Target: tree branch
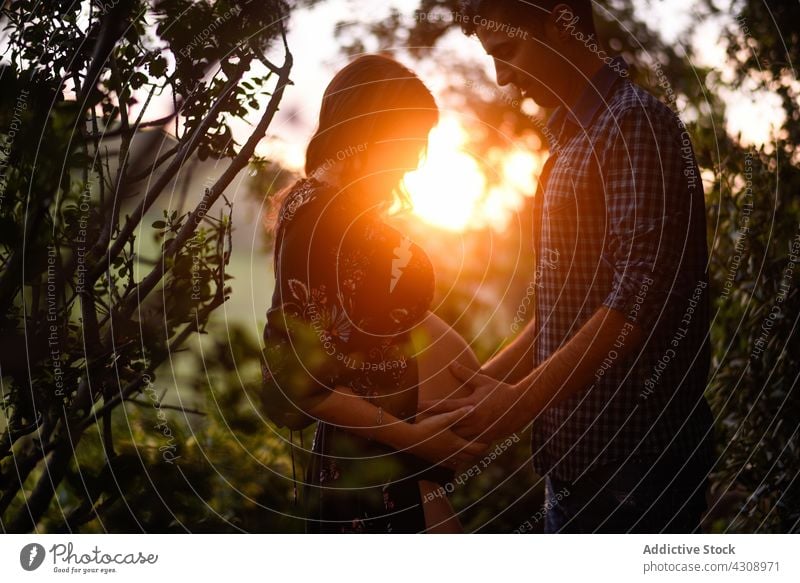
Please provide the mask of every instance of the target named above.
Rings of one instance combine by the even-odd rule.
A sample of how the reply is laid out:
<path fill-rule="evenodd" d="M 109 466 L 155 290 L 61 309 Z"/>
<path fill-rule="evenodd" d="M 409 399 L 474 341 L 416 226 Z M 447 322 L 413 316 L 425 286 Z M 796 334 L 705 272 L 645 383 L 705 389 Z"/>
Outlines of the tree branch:
<path fill-rule="evenodd" d="M 243 61 L 234 76 L 227 82 L 217 101 L 213 104 L 208 113 L 182 145 L 170 164 L 158 177 L 145 194 L 136 209 L 129 217 L 113 244 L 107 250 L 105 257 L 95 262 L 88 270 L 87 281 L 94 282 L 104 271 L 104 266 L 112 261 L 120 252 L 141 221 L 144 215 L 166 186 L 196 148 L 200 139 L 211 124 L 217 118 L 218 113 L 228 96 L 238 84 L 249 63 Z M 99 241 L 89 254 L 92 258 L 99 256 L 108 245 L 109 237 Z M 124 194 L 120 193 L 118 198 L 123 198 Z"/>
<path fill-rule="evenodd" d="M 206 191 L 201 201 L 191 213 L 182 228 L 164 252 L 164 258 L 173 257 L 177 252 L 193 235 L 197 226 L 225 189 L 247 164 L 254 153 L 257 145 L 264 137 L 277 111 L 285 89 L 289 82 L 289 76 L 293 62 L 292 56 L 286 45 L 285 60 L 280 73 L 275 90 L 272 95 L 265 112 L 252 134 L 240 151 L 233 159 L 227 168 L 210 189 Z M 135 286 L 115 311 L 115 317 L 125 319 L 129 318 L 138 304 L 149 294 L 169 269 L 164 265 L 158 265 Z"/>

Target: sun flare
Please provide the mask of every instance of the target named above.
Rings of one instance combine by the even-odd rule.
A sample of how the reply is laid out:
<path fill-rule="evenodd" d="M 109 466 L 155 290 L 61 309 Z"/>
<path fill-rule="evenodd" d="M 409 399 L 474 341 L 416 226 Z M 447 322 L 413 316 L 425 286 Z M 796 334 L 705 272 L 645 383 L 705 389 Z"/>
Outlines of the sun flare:
<path fill-rule="evenodd" d="M 467 149 L 469 137 L 467 131 L 455 116 L 444 116 L 430 134 L 427 155 L 419 168 L 405 175 L 404 182 L 416 215 L 428 224 L 452 231 L 463 231 L 469 228 L 480 228 L 488 225 L 501 229 L 521 206 L 524 198 L 533 194 L 538 165 L 534 154 L 525 150 L 492 150 L 488 162 L 490 167 L 497 169 L 494 183 L 490 184 L 479 162 Z"/>
<path fill-rule="evenodd" d="M 455 118 L 448 117 L 442 119 L 430 133 L 426 158 L 417 170 L 406 174 L 404 181 L 416 214 L 423 220 L 438 227 L 456 231 L 464 230 L 469 224 L 473 216 L 477 204 L 483 195 L 486 183 L 486 179 L 475 158 L 463 149 L 467 139 L 466 131 Z"/>

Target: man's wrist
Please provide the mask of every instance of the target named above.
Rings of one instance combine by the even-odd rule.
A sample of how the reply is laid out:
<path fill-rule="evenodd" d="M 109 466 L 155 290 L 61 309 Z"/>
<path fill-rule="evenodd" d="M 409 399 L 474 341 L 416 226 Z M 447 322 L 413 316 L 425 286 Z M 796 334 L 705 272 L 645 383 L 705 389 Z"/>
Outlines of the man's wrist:
<path fill-rule="evenodd" d="M 519 409 L 525 416 L 524 425 L 535 418 L 543 407 L 540 397 L 541 395 L 539 380 L 541 377 L 539 369 L 535 369 L 532 373 L 513 385 L 514 390 L 520 395 L 519 404 Z"/>

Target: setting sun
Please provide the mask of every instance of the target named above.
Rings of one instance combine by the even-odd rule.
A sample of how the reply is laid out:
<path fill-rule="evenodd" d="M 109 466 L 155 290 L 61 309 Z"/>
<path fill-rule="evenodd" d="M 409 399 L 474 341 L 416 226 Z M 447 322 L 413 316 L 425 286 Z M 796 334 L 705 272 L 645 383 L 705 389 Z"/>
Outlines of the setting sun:
<path fill-rule="evenodd" d="M 521 205 L 524 197 L 532 195 L 535 187 L 535 178 L 538 165 L 535 156 L 528 151 L 497 149 L 492 151 L 488 162 L 491 168 L 497 168 L 494 183 L 490 184 L 477 159 L 466 149 L 468 145 L 468 132 L 455 116 L 444 116 L 430 134 L 427 156 L 418 169 L 406 175 L 404 181 L 413 205 L 414 213 L 427 223 L 437 227 L 454 231 L 490 226 L 502 228 Z"/>
<path fill-rule="evenodd" d="M 486 183 L 486 179 L 475 158 L 463 149 L 467 139 L 466 131 L 455 118 L 445 117 L 430 133 L 427 155 L 420 168 L 405 175 L 405 182 L 416 214 L 426 222 L 442 228 L 458 231 L 465 229 L 473 218 L 476 206 L 483 195 Z"/>

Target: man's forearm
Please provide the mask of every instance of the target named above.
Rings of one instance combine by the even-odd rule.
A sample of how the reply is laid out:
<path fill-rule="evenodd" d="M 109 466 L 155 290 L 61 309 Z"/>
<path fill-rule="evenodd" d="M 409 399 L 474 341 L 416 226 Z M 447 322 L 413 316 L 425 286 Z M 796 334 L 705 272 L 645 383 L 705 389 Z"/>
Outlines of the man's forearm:
<path fill-rule="evenodd" d="M 519 410 L 532 413 L 526 423 L 532 420 L 539 412 L 568 398 L 594 382 L 597 371 L 612 350 L 616 352 L 616 361 L 622 361 L 626 356 L 640 348 L 644 339 L 644 332 L 626 319 L 623 313 L 602 306 L 572 338 L 532 372 L 515 386 L 524 394 L 523 400 L 526 404 Z"/>
<path fill-rule="evenodd" d="M 530 321 L 520 334 L 506 347 L 486 362 L 481 368 L 481 372 L 493 378 L 510 383 L 516 383 L 531 373 L 533 369 L 533 353 L 536 333 L 534 323 Z"/>

